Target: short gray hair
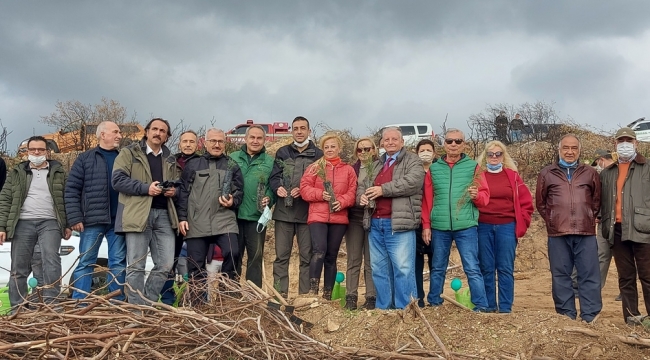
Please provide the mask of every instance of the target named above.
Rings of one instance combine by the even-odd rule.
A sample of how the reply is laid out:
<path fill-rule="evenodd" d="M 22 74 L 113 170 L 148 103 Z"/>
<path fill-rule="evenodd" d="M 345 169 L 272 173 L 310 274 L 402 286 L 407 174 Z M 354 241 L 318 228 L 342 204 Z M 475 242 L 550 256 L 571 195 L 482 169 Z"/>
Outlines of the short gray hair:
<path fill-rule="evenodd" d="M 463 139 L 465 139 L 464 133 L 460 129 L 454 128 L 450 128 L 445 131 L 445 138 L 447 138 L 447 135 L 451 133 L 460 133 Z"/>
<path fill-rule="evenodd" d="M 566 138 L 571 137 L 575 138 L 578 141 L 579 145 L 579 150 L 581 150 L 581 141 L 576 134 L 572 133 L 567 133 L 561 137 L 558 143 L 558 148 L 560 151 L 562 141 Z"/>
<path fill-rule="evenodd" d="M 383 129 L 382 130 L 382 138 L 383 138 L 385 133 L 389 131 L 395 131 L 399 132 L 401 138 L 403 135 L 402 131 L 400 127 L 390 126 L 391 127 L 387 127 Z"/>
<path fill-rule="evenodd" d="M 206 137 L 207 135 L 207 134 L 211 132 L 215 133 L 219 133 L 224 134 L 225 137 L 225 132 L 223 130 L 216 128 L 212 127 L 214 128 L 209 128 L 206 132 Z"/>
<path fill-rule="evenodd" d="M 193 134 L 198 140 L 198 136 L 196 132 L 190 129 L 184 131 L 179 135 L 179 139 L 184 135 L 190 133 L 188 134 Z"/>
<path fill-rule="evenodd" d="M 260 125 L 251 125 L 253 126 L 249 126 L 246 130 L 245 135 L 247 138 L 251 129 L 258 129 L 262 131 L 264 135 L 265 138 L 266 136 L 266 132 L 264 128 Z"/>
<path fill-rule="evenodd" d="M 98 140 L 101 136 L 101 133 L 105 131 L 108 124 L 111 123 L 115 123 L 112 121 L 103 121 L 97 125 L 96 132 L 96 136 Z"/>

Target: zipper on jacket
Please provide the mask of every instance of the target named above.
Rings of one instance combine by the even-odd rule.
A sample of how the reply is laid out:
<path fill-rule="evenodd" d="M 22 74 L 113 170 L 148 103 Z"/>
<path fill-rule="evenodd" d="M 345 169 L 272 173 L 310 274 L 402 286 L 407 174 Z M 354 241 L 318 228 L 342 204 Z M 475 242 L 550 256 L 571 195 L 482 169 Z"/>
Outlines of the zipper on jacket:
<path fill-rule="evenodd" d="M 449 182 L 450 182 L 449 187 L 449 204 L 450 224 L 450 231 L 453 231 L 453 220 L 452 203 L 453 199 L 452 192 L 452 184 L 453 174 L 452 176 L 453 171 L 453 167 L 450 167 L 450 171 Z M 449 163 L 445 165 L 449 166 Z"/>

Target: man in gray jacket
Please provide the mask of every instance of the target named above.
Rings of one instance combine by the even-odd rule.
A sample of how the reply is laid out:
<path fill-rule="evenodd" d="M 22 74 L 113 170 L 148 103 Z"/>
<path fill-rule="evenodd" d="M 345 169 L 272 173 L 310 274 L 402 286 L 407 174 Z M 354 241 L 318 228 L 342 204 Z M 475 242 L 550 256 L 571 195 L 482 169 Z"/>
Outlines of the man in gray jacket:
<path fill-rule="evenodd" d="M 410 303 L 411 297 L 417 298 L 417 290 L 415 278 L 415 230 L 420 224 L 422 189 L 425 175 L 419 156 L 404 149 L 404 142 L 400 128 L 390 127 L 382 131 L 382 140 L 386 153 L 380 157 L 379 163 L 375 166 L 373 186 L 366 188 L 365 182 L 358 183 L 357 198 L 361 206 L 375 205 L 370 224 L 369 242 L 372 273 L 377 295 L 376 307 L 382 309 L 403 308 Z"/>
<path fill-rule="evenodd" d="M 600 210 L 603 237 L 607 239 L 612 246 L 612 252 L 618 273 L 620 294 L 622 298 L 622 308 L 624 320 L 630 324 L 640 323 L 643 318 L 639 311 L 638 304 L 637 275 L 640 280 L 642 289 L 646 313 L 650 314 L 650 191 L 650 165 L 645 157 L 638 153 L 636 135 L 632 129 L 625 127 L 618 130 L 615 135 L 615 143 L 618 159 L 615 163 L 601 171 L 600 176 L 602 187 L 601 206 Z"/>
<path fill-rule="evenodd" d="M 202 281 L 205 277 L 205 262 L 210 244 L 216 244 L 221 250 L 223 257 L 223 272 L 233 279 L 236 275 L 235 265 L 239 256 L 238 241 L 238 227 L 236 215 L 236 210 L 242 202 L 243 194 L 243 177 L 238 164 L 224 153 L 226 138 L 222 130 L 212 128 L 207 131 L 205 143 L 207 152 L 202 156 L 191 159 L 186 165 L 182 175 L 182 183 L 177 203 L 179 220 L 179 228 L 187 243 L 188 271 L 193 281 Z"/>

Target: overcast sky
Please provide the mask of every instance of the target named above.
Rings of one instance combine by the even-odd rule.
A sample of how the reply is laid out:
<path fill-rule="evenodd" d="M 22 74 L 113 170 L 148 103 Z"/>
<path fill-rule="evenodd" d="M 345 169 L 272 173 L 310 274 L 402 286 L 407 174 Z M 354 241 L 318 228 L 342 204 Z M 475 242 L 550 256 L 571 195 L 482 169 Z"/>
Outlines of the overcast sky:
<path fill-rule="evenodd" d="M 54 131 L 38 120 L 53 111 L 57 100 L 78 100 L 89 105 L 99 103 L 102 97 L 117 100 L 144 123 L 153 115 L 168 118 L 173 125 L 182 119 L 196 128 L 207 125 L 213 117 L 218 127 L 227 129 L 250 118 L 260 122 L 290 121 L 298 114 L 336 128 L 351 128 L 358 136 L 387 123 L 431 122 L 437 132 L 448 113 L 448 126 L 465 128 L 468 117 L 493 103 L 553 102 L 562 117 L 571 116 L 575 121 L 608 128 L 650 115 L 650 1 L 346 1 L 154 1 L 0 1 L 0 120 L 13 133 L 8 147 L 14 152 L 19 141 L 32 135 Z"/>

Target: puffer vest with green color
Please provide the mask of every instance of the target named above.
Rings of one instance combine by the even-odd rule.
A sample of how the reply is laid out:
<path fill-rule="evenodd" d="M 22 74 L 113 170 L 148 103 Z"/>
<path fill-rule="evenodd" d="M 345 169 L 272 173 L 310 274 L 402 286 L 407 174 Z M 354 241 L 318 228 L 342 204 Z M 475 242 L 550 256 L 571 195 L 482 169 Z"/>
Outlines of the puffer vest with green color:
<path fill-rule="evenodd" d="M 471 186 L 474 179 L 477 163 L 466 155 L 462 154 L 461 159 L 450 168 L 449 164 L 442 158 L 439 159 L 430 166 L 430 176 L 432 177 L 434 197 L 434 203 L 430 216 L 432 228 L 441 231 L 454 231 L 463 230 L 478 225 L 478 218 L 479 214 L 478 210 L 471 200 L 467 188 Z"/>

